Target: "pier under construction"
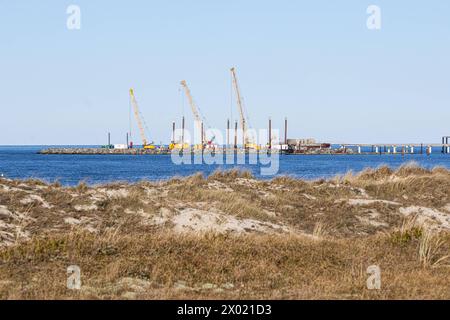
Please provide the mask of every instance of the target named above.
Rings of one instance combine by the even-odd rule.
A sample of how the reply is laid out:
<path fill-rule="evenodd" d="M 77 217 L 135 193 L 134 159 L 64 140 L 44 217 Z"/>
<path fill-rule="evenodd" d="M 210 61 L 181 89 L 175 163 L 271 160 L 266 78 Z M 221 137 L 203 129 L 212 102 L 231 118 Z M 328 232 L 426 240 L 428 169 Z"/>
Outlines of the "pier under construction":
<path fill-rule="evenodd" d="M 443 136 L 441 143 L 390 143 L 364 144 L 318 142 L 313 139 L 288 139 L 288 119 L 284 118 L 284 140 L 279 137 L 273 137 L 272 131 L 272 119 L 269 117 L 267 130 L 268 136 L 266 141 L 258 141 L 255 132 L 250 123 L 237 77 L 236 68 L 232 67 L 230 71 L 232 91 L 231 101 L 235 100 L 239 116 L 238 120 L 227 119 L 225 139 L 217 139 L 215 133 L 211 133 L 208 122 L 195 102 L 191 91 L 186 80 L 180 82 L 180 90 L 187 99 L 193 116 L 195 130 L 200 133 L 197 141 L 190 141 L 186 137 L 185 118 L 184 113 L 181 120 L 181 129 L 176 130 L 176 123 L 172 121 L 170 144 L 157 146 L 148 137 L 150 131 L 139 107 L 134 89 L 129 89 L 130 125 L 129 130 L 126 134 L 126 143 L 112 144 L 110 135 L 108 132 L 108 143 L 100 148 L 51 148 L 40 150 L 39 154 L 61 154 L 110 155 L 162 155 L 174 152 L 198 154 L 206 152 L 211 153 L 277 153 L 297 155 L 313 155 L 322 154 L 345 155 L 349 154 L 356 155 L 366 154 L 371 155 L 378 155 L 387 154 L 391 155 L 424 154 L 430 155 L 434 153 L 450 154 L 450 136 Z M 131 117 L 133 113 L 137 125 L 141 144 L 134 143 L 131 127 Z"/>
<path fill-rule="evenodd" d="M 265 153 L 295 155 L 394 155 L 408 155 L 423 154 L 428 155 L 441 153 L 442 154 L 450 154 L 450 145 L 448 139 L 442 144 L 419 144 L 415 143 L 399 144 L 329 144 L 319 143 L 309 140 L 308 143 L 299 144 L 297 139 L 288 139 L 286 145 L 272 146 L 261 146 L 255 149 L 230 146 L 219 146 L 199 148 L 195 146 L 186 146 L 183 148 L 173 148 L 169 146 L 154 146 L 154 148 L 100 148 L 50 148 L 39 151 L 40 154 L 83 155 L 167 155 L 173 152 L 198 154 L 199 153 L 209 153 L 222 154 L 235 153 L 239 154 L 246 153 Z"/>

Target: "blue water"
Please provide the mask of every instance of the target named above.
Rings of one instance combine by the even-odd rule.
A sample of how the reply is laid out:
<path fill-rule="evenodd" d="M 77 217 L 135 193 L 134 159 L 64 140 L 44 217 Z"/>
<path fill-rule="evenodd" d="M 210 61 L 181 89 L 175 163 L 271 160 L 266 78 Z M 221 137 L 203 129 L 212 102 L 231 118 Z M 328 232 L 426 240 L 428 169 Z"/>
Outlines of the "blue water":
<path fill-rule="evenodd" d="M 92 184 L 96 184 L 117 181 L 163 180 L 176 176 L 187 176 L 198 172 L 202 172 L 207 175 L 218 169 L 225 169 L 238 168 L 252 171 L 256 177 L 267 178 L 273 177 L 260 175 L 260 165 L 176 165 L 172 163 L 170 156 L 161 155 L 153 156 L 109 155 L 40 155 L 36 153 L 45 146 L 0 147 L 0 173 L 9 178 L 15 179 L 36 178 L 51 182 L 58 181 L 65 185 L 75 185 L 82 181 Z M 450 154 L 442 154 L 437 150 L 430 156 L 418 154 L 401 156 L 401 154 L 393 155 L 280 155 L 280 159 L 278 175 L 288 175 L 308 179 L 323 178 L 345 173 L 350 170 L 357 172 L 369 167 L 375 168 L 383 164 L 396 168 L 405 163 L 413 161 L 425 167 L 443 166 L 450 169 Z"/>

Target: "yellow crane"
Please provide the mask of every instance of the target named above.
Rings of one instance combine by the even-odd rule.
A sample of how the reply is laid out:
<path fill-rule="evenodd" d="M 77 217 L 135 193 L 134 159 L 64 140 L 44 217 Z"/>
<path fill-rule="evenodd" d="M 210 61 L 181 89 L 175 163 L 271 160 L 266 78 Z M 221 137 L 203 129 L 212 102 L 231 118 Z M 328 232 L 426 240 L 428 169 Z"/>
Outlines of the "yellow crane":
<path fill-rule="evenodd" d="M 191 93 L 186 81 L 182 80 L 180 83 L 184 90 L 189 102 L 196 124 L 198 127 L 199 131 L 201 134 L 202 141 L 201 142 L 201 146 L 203 146 L 205 142 L 206 138 L 205 134 L 204 125 L 202 125 L 203 121 L 202 117 L 194 101 Z"/>
<path fill-rule="evenodd" d="M 234 67 L 230 69 L 232 77 L 233 86 L 235 90 L 238 109 L 240 117 L 241 124 L 241 128 L 243 132 L 243 147 L 246 148 L 255 148 L 257 147 L 250 137 L 248 135 L 248 131 L 247 133 L 248 127 L 248 122 L 246 118 L 243 104 L 241 94 L 239 87 L 236 73 L 236 69 Z"/>
<path fill-rule="evenodd" d="M 144 127 L 141 118 L 138 106 L 137 101 L 134 94 L 134 91 L 131 87 L 130 92 L 130 99 L 136 121 L 138 125 L 143 146 L 144 149 L 155 149 L 155 147 L 153 144 L 149 144 L 147 139 L 145 133 Z"/>

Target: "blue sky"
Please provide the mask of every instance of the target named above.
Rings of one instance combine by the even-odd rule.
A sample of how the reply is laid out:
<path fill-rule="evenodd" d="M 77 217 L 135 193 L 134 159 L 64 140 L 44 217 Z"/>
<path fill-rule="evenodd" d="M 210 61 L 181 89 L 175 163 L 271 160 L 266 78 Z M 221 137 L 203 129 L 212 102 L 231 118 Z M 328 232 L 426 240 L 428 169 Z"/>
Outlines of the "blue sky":
<path fill-rule="evenodd" d="M 274 127 L 282 127 L 284 116 L 289 118 L 289 137 L 312 137 L 322 141 L 339 142 L 439 142 L 441 135 L 450 135 L 450 1 L 363 0 L 269 1 L 260 0 L 124 1 L 79 0 L 13 1 L 0 0 L 0 101 L 1 121 L 0 144 L 101 144 L 106 142 L 106 132 L 111 132 L 114 143 L 123 143 L 128 126 L 129 104 L 128 89 L 134 87 L 143 114 L 150 130 L 150 140 L 169 142 L 171 122 L 179 120 L 184 110 L 189 122 L 188 127 L 193 127 L 190 112 L 179 91 L 179 80 L 187 80 L 195 99 L 211 126 L 223 129 L 231 112 L 229 67 L 236 66 L 251 124 L 256 128 L 266 127 L 269 115 L 274 120 Z M 71 3 L 81 7 L 81 30 L 71 31 L 66 28 L 66 9 Z M 379 31 L 367 30 L 367 7 L 372 4 L 381 7 L 382 27 Z M 238 114 L 233 103 L 232 117 Z"/>

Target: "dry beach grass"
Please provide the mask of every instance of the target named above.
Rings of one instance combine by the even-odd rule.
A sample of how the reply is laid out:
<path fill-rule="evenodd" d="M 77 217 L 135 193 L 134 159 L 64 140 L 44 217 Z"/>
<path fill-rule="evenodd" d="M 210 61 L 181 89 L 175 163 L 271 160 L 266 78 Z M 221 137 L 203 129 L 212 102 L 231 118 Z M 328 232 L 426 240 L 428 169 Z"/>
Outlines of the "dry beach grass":
<path fill-rule="evenodd" d="M 275 178 L 271 181 L 256 180 L 249 173 L 235 171 L 215 173 L 208 177 L 197 175 L 160 182 L 120 183 L 98 186 L 64 187 L 35 180 L 21 181 L 0 179 L 0 299 L 102 299 L 244 298 L 307 299 L 450 299 L 450 171 L 442 168 L 428 170 L 409 164 L 395 171 L 385 167 L 325 180 L 307 181 L 286 177 Z M 366 268 L 371 265 L 381 266 L 382 290 L 367 290 L 366 285 Z M 81 290 L 69 290 L 66 286 L 68 265 L 80 265 L 82 285 Z"/>

